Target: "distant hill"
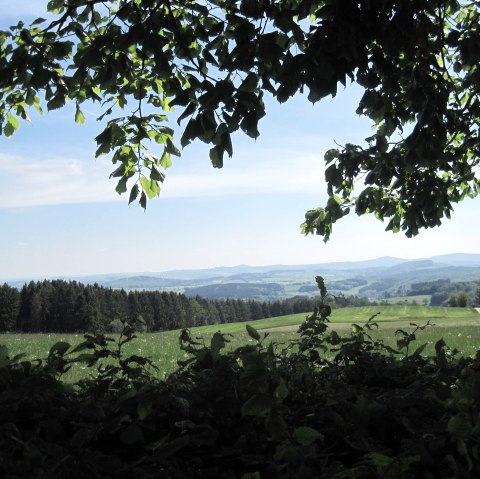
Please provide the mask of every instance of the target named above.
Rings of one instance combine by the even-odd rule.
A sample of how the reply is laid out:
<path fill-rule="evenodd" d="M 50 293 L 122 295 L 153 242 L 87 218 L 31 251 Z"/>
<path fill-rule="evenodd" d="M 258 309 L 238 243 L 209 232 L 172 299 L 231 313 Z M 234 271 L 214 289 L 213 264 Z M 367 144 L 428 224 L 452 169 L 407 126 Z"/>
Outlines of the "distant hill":
<path fill-rule="evenodd" d="M 411 260 L 388 256 L 362 261 L 340 262 L 300 265 L 281 265 L 216 267 L 205 269 L 177 270 L 155 273 L 122 273 L 75 277 L 62 277 L 58 279 L 75 280 L 85 283 L 97 283 L 105 287 L 129 290 L 161 290 L 185 292 L 190 295 L 199 295 L 211 298 L 242 298 L 271 299 L 286 298 L 298 295 L 311 295 L 317 293 L 314 279 L 318 274 L 324 277 L 328 288 L 336 294 L 362 295 L 374 298 L 380 298 L 407 290 L 413 283 L 433 281 L 446 279 L 455 282 L 480 280 L 480 254 L 455 253 Z M 20 287 L 29 280 L 6 281 L 13 286 Z"/>
<path fill-rule="evenodd" d="M 216 284 L 208 285 L 192 288 L 186 288 L 184 293 L 188 296 L 200 296 L 212 299 L 224 299 L 228 298 L 235 299 L 243 299 L 247 298 L 252 299 L 261 299 L 266 297 L 269 298 L 282 296 L 286 293 L 284 287 L 275 283 L 227 283 L 223 284 Z"/>
<path fill-rule="evenodd" d="M 153 276 L 139 275 L 141 276 L 134 276 L 101 282 L 103 286 L 115 289 L 160 289 L 175 286 L 182 286 L 189 283 L 185 281 L 175 280 Z"/>
<path fill-rule="evenodd" d="M 449 254 L 436 256 L 429 258 L 433 260 L 433 261 L 454 266 L 470 266 L 468 267 L 479 266 L 480 268 L 480 254 L 470 254 L 458 253 Z"/>

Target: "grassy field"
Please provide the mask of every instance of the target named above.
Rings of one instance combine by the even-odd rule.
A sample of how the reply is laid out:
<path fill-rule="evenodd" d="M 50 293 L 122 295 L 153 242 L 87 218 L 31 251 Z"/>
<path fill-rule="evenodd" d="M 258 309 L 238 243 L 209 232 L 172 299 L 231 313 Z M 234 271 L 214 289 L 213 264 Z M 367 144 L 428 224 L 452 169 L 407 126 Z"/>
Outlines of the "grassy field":
<path fill-rule="evenodd" d="M 417 295 L 415 296 L 403 296 L 381 299 L 377 300 L 382 303 L 386 303 L 395 305 L 396 304 L 414 304 L 424 306 L 428 306 L 430 303 L 431 295 Z"/>
<path fill-rule="evenodd" d="M 425 322 L 429 320 L 433 322 L 444 323 L 449 326 L 463 324 L 480 324 L 480 315 L 472 308 L 461 308 L 427 307 L 405 304 L 407 305 L 388 305 L 340 308 L 333 310 L 331 318 L 332 326 L 338 323 L 364 323 L 372 316 L 379 313 L 374 320 L 381 323 L 388 322 Z M 258 330 L 269 329 L 284 328 L 300 324 L 307 317 L 307 313 L 294 314 L 248 322 Z M 222 325 L 212 325 L 195 328 L 195 331 L 202 333 L 212 333 L 220 330 L 226 333 L 236 333 L 245 329 L 244 323 L 233 323 Z"/>
<path fill-rule="evenodd" d="M 396 340 L 395 331 L 401 328 L 410 331 L 414 328 L 409 323 L 424 325 L 429 319 L 436 327 L 429 327 L 419 334 L 417 345 L 425 343 L 429 345 L 424 354 L 432 354 L 435 342 L 442 337 L 451 348 L 456 348 L 464 355 L 471 355 L 480 349 L 480 314 L 473 309 L 457 308 L 425 307 L 408 305 L 345 308 L 333 310 L 330 327 L 342 334 L 348 334 L 352 323 L 362 324 L 375 314 L 380 313 L 374 320 L 381 326 L 373 335 L 384 340 L 388 344 L 394 346 Z M 150 357 L 159 370 L 158 375 L 164 377 L 177 369 L 177 361 L 187 357 L 179 348 L 179 331 L 139 334 L 137 338 L 126 346 L 126 354 L 135 354 Z M 82 334 L 73 335 L 59 334 L 2 334 L 0 338 L 0 343 L 7 346 L 11 355 L 22 353 L 26 353 L 28 359 L 45 358 L 51 346 L 60 340 L 75 345 L 83 340 Z M 269 339 L 280 345 L 286 345 L 296 337 L 297 326 L 308 316 L 304 313 L 248 322 L 259 331 L 268 331 Z M 232 324 L 203 326 L 193 329 L 194 335 L 208 342 L 215 331 L 232 334 L 229 349 L 254 341 L 245 333 L 245 322 Z M 72 382 L 95 373 L 95 369 L 89 369 L 85 366 L 77 365 L 66 375 L 65 380 Z"/>
<path fill-rule="evenodd" d="M 457 324 L 463 321 L 477 321 L 480 326 L 480 314 L 476 312 L 473 308 L 424 307 L 419 305 L 407 305 L 370 306 L 364 307 L 338 309 L 333 311 L 332 318 L 332 322 L 342 322 L 363 321 L 374 314 L 380 313 L 375 320 L 379 322 L 392 321 L 426 321 L 428 320 L 441 322 L 446 321 Z"/>

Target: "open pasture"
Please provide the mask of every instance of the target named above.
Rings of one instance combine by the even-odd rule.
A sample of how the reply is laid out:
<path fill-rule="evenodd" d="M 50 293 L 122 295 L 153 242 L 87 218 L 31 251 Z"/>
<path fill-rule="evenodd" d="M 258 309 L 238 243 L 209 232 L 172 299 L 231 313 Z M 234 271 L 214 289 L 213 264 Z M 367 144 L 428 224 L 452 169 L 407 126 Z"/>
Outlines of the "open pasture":
<path fill-rule="evenodd" d="M 446 326 L 459 325 L 480 325 L 480 314 L 472 308 L 427 307 L 407 304 L 403 305 L 388 305 L 357 307 L 352 307 L 333 309 L 331 317 L 331 327 L 336 328 L 343 328 L 354 323 L 362 324 L 375 315 L 375 321 L 379 323 L 393 322 L 400 324 L 414 322 L 422 325 L 429 320 L 433 323 Z M 283 330 L 296 331 L 296 327 L 309 315 L 302 313 L 283 316 L 248 322 L 258 330 L 276 331 Z M 235 333 L 245 331 L 245 323 L 232 323 L 220 325 L 216 324 L 194 328 L 194 331 L 201 333 L 213 333 L 220 330 L 225 333 Z"/>
<path fill-rule="evenodd" d="M 377 338 L 394 347 L 398 338 L 395 333 L 399 328 L 411 332 L 414 328 L 411 323 L 423 325 L 428 321 L 435 325 L 417 333 L 417 341 L 412 344 L 411 350 L 424 343 L 429 344 L 423 354 L 432 354 L 436 340 L 443 338 L 449 347 L 458 349 L 463 355 L 471 355 L 480 349 L 480 314 L 473 309 L 457 308 L 425 307 L 408 305 L 376 306 L 337 309 L 333 311 L 329 327 L 342 334 L 348 334 L 353 323 L 361 325 L 374 315 L 379 313 L 373 320 L 379 324 L 379 328 L 371 331 L 372 337 Z M 250 324 L 262 333 L 267 332 L 269 340 L 283 347 L 297 337 L 297 328 L 307 315 L 303 313 L 259 320 L 246 323 L 219 324 L 199 327 L 192 330 L 193 336 L 208 344 L 211 337 L 217 330 L 227 334 L 230 341 L 228 350 L 253 341 L 245 331 L 246 324 Z M 158 369 L 158 377 L 164 377 L 177 369 L 177 361 L 188 357 L 179 347 L 178 337 L 180 332 L 178 330 L 158 333 L 139 333 L 137 338 L 125 346 L 125 355 L 137 355 L 149 357 Z M 83 334 L 2 334 L 0 338 L 0 344 L 7 345 L 10 356 L 22 353 L 26 354 L 25 358 L 29 360 L 46 357 L 51 346 L 59 341 L 65 341 L 74 346 L 83 340 Z M 84 377 L 95 374 L 96 369 L 77 364 L 66 374 L 64 379 L 69 382 L 74 382 Z"/>
<path fill-rule="evenodd" d="M 430 304 L 431 295 L 416 295 L 414 296 L 399 296 L 387 298 L 383 299 L 384 298 L 377 300 L 381 303 L 390 304 L 394 305 L 407 304 L 427 306 Z"/>

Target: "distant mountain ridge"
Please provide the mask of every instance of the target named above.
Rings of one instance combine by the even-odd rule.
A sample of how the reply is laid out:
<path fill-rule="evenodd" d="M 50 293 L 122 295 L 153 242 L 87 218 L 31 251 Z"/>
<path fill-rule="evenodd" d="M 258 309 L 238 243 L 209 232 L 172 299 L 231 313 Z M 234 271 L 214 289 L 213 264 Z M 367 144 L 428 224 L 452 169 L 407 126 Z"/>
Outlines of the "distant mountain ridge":
<path fill-rule="evenodd" d="M 243 265 L 202 269 L 176 270 L 154 273 L 143 272 L 64 277 L 57 279 L 74 280 L 88 284 L 96 283 L 108 288 L 131 290 L 168 290 L 203 295 L 214 298 L 225 297 L 270 299 L 293 296 L 307 292 L 314 293 L 314 277 L 320 275 L 324 277 L 329 288 L 337 293 L 356 294 L 360 289 L 335 289 L 341 285 L 363 284 L 362 291 L 373 297 L 379 297 L 383 294 L 409 287 L 411 283 L 448 279 L 452 281 L 473 281 L 480 280 L 480 254 L 453 253 L 418 259 L 405 259 L 389 256 L 360 261 L 329 262 L 317 264 L 295 265 L 273 265 L 255 266 Z M 21 287 L 26 281 L 22 280 L 8 281 L 11 286 Z"/>
<path fill-rule="evenodd" d="M 228 276 L 241 276 L 249 274 L 270 273 L 281 271 L 315 271 L 319 269 L 336 270 L 348 270 L 369 268 L 386 268 L 406 263 L 415 263 L 427 261 L 434 263 L 443 263 L 443 265 L 456 266 L 480 266 L 480 254 L 468 254 L 456 253 L 454 254 L 442 255 L 424 259 L 404 259 L 390 256 L 386 256 L 373 259 L 356 261 L 331 262 L 312 264 L 288 265 L 283 265 L 279 264 L 275 265 L 253 266 L 245 265 L 216 267 L 204 269 L 171 270 L 157 273 L 141 273 L 129 275 L 132 277 L 139 275 L 159 277 L 171 279 L 184 279 L 188 280 L 201 279 L 213 279 Z"/>

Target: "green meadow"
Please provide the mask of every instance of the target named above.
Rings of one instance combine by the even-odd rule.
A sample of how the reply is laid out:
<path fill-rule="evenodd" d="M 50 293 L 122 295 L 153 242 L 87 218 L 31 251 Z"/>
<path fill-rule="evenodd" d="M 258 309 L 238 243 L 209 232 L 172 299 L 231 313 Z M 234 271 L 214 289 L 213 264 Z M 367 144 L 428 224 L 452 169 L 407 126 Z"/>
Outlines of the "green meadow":
<path fill-rule="evenodd" d="M 400 296 L 387 298 L 379 300 L 380 303 L 393 304 L 391 305 L 400 304 L 410 304 L 426 306 L 430 304 L 431 295 L 416 295 L 412 296 Z"/>
<path fill-rule="evenodd" d="M 480 314 L 473 309 L 465 308 L 426 307 L 410 305 L 390 305 L 386 306 L 350 307 L 333 310 L 329 327 L 341 334 L 349 334 L 352 324 L 362 325 L 373 316 L 379 327 L 371 330 L 371 335 L 394 347 L 398 338 L 395 333 L 399 328 L 411 333 L 415 327 L 411 324 L 423 325 L 429 322 L 435 326 L 428 327 L 417 334 L 417 341 L 412 344 L 412 350 L 421 344 L 428 343 L 423 354 L 433 354 L 435 342 L 442 337 L 450 348 L 456 348 L 463 356 L 473 355 L 480 347 Z M 286 346 L 297 337 L 296 328 L 306 317 L 306 313 L 302 313 L 241 323 L 221 324 L 204 326 L 192 329 L 193 337 L 208 344 L 211 337 L 217 331 L 227 334 L 230 341 L 227 348 L 232 349 L 254 340 L 246 333 L 245 325 L 249 324 L 267 336 L 266 341 L 273 341 L 280 349 Z M 125 355 L 137 355 L 149 357 L 158 369 L 158 377 L 164 377 L 178 369 L 177 361 L 187 359 L 188 355 L 180 350 L 179 343 L 180 330 L 152 333 L 139 333 L 136 338 L 125 346 Z M 0 334 L 0 344 L 7 345 L 10 356 L 25 352 L 25 359 L 32 360 L 46 357 L 51 346 L 61 340 L 75 346 L 83 340 L 83 334 Z M 64 381 L 73 382 L 95 374 L 97 370 L 77 363 L 64 377 Z"/>

